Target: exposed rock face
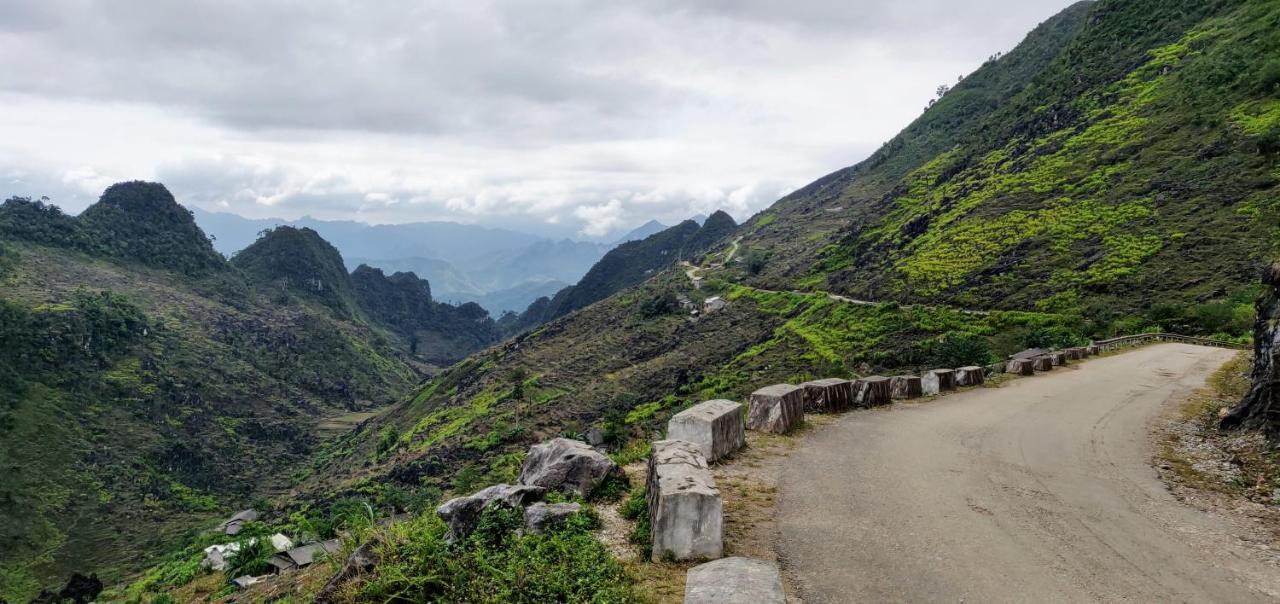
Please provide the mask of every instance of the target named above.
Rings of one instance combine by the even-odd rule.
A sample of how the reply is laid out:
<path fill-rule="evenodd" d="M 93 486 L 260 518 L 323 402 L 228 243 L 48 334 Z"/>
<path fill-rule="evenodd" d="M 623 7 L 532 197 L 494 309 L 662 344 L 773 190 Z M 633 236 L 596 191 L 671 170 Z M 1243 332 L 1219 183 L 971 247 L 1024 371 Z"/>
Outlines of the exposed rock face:
<path fill-rule="evenodd" d="M 710 562 L 691 568 L 687 574 L 684 604 L 785 604 L 786 598 L 777 566 L 764 561 L 741 557 L 732 557 Z"/>
<path fill-rule="evenodd" d="M 926 395 L 935 395 L 941 392 L 956 389 L 955 372 L 951 369 L 936 369 L 927 372 L 922 375 L 922 384 L 923 390 Z"/>
<path fill-rule="evenodd" d="M 806 382 L 800 385 L 804 390 L 806 413 L 829 413 L 845 411 L 853 406 L 854 395 L 852 383 L 848 380 L 837 378 L 828 378 Z"/>
<path fill-rule="evenodd" d="M 451 542 L 459 538 L 467 536 L 475 527 L 484 509 L 495 502 L 501 502 L 515 508 L 522 508 L 542 498 L 547 489 L 539 486 L 499 484 L 486 488 L 471 495 L 452 499 L 439 506 L 436 512 L 449 528 L 447 540 Z"/>
<path fill-rule="evenodd" d="M 707 462 L 714 462 L 739 449 L 745 445 L 744 423 L 741 403 L 721 399 L 702 402 L 673 416 L 668 422 L 668 439 L 687 441 L 698 446 Z"/>
<path fill-rule="evenodd" d="M 911 399 L 920 397 L 923 393 L 921 377 L 912 375 L 902 375 L 898 376 L 893 376 L 890 381 L 890 393 L 892 399 Z"/>
<path fill-rule="evenodd" d="M 750 406 L 747 423 L 749 429 L 767 432 L 780 433 L 788 432 L 803 421 L 804 407 L 804 389 L 790 384 L 779 384 L 757 390 L 750 396 Z"/>
<path fill-rule="evenodd" d="M 1034 363 L 1032 359 L 1012 359 L 1006 363 L 1006 373 L 1018 375 L 1032 375 L 1034 372 Z"/>
<path fill-rule="evenodd" d="M 1055 365 L 1051 356 L 1049 355 L 1042 355 L 1044 356 L 1039 356 L 1032 359 L 1035 371 L 1051 371 Z"/>
<path fill-rule="evenodd" d="M 586 498 L 600 485 L 611 477 L 621 479 L 623 475 L 619 467 L 609 457 L 580 441 L 562 438 L 557 438 L 531 447 L 523 463 L 518 484 L 536 486 L 551 490 L 559 490 Z"/>
<path fill-rule="evenodd" d="M 1066 365 L 1067 361 L 1066 353 L 1061 352 L 1054 352 L 1049 355 L 1051 359 L 1054 366 Z"/>
<path fill-rule="evenodd" d="M 975 386 L 984 384 L 984 368 L 976 366 L 968 366 L 957 369 L 955 374 L 957 386 Z"/>
<path fill-rule="evenodd" d="M 1221 427 L 1228 429 L 1243 427 L 1264 429 L 1273 438 L 1280 434 L 1280 391 L 1276 387 L 1280 382 L 1280 367 L 1275 356 L 1280 353 L 1280 281 L 1280 263 L 1275 263 L 1263 274 L 1264 289 L 1256 303 L 1256 315 L 1253 339 L 1254 351 L 1250 388 L 1244 397 L 1221 421 Z"/>
<path fill-rule="evenodd" d="M 722 531 L 722 500 L 705 459 L 696 445 L 682 440 L 663 440 L 652 443 L 646 487 L 646 497 L 649 508 L 652 539 L 652 556 L 655 561 L 670 557 L 676 560 L 704 558 L 719 558 L 723 552 Z"/>
<path fill-rule="evenodd" d="M 870 407 L 884 405 L 891 403 L 889 378 L 878 376 L 870 376 L 854 381 L 854 400 L 856 405 L 863 407 Z"/>
<path fill-rule="evenodd" d="M 581 505 L 576 503 L 551 503 L 537 502 L 524 509 L 524 517 L 525 529 L 534 533 L 540 533 L 552 527 L 562 523 L 570 517 L 581 511 Z"/>

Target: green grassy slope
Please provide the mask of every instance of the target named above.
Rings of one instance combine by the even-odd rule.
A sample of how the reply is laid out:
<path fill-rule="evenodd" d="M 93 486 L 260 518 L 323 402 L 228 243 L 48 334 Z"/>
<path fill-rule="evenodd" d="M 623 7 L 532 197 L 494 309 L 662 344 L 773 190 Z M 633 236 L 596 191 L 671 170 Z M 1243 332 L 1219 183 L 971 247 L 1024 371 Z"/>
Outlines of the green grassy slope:
<path fill-rule="evenodd" d="M 1247 300 L 1257 273 L 1274 250 L 1280 188 L 1280 34 L 1280 5 L 1261 1 L 1178 2 L 1128 0 L 1097 2 L 1069 42 L 1026 87 L 964 128 L 944 128 L 943 144 L 891 144 L 847 177 L 801 191 L 779 202 L 771 213 L 795 218 L 779 229 L 748 222 L 746 247 L 788 251 L 764 268 L 755 283 L 834 290 L 861 298 L 941 301 L 970 306 L 1051 310 L 1117 318 L 1134 314 L 1155 318 L 1161 304 L 1198 305 Z M 913 130 L 955 112 L 949 98 L 965 91 L 964 84 L 947 95 L 898 139 L 911 140 Z M 804 220 L 801 210 L 827 209 L 826 227 Z M 806 245 L 787 243 L 796 231 L 815 229 Z M 1017 55 L 1012 53 L 982 69 L 997 68 Z"/>

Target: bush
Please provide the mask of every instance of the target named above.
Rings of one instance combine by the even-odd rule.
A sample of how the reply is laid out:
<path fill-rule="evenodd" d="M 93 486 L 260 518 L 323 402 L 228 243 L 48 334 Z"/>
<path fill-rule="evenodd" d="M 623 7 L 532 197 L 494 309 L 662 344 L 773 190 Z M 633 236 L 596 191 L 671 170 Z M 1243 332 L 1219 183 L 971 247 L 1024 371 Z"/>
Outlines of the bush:
<path fill-rule="evenodd" d="M 269 562 L 274 552 L 267 538 L 255 538 L 238 542 L 240 548 L 233 554 L 227 558 L 226 575 L 232 578 L 246 575 L 255 576 L 263 574 L 270 568 Z"/>
<path fill-rule="evenodd" d="M 957 367 L 975 365 L 985 365 L 990 363 L 993 355 L 989 344 L 985 338 L 977 335 L 961 333 L 949 333 L 942 338 L 934 348 L 933 357 L 935 364 L 946 367 Z"/>

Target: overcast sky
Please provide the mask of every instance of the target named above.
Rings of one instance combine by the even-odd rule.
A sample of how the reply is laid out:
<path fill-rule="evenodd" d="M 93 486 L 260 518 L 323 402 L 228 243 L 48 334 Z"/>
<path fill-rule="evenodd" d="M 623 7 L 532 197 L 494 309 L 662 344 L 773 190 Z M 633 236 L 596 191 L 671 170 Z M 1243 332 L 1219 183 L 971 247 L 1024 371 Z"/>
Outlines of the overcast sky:
<path fill-rule="evenodd" d="M 256 217 L 351 219 L 376 223 L 451 220 L 578 237 L 607 237 L 654 217 L 669 224 L 691 215 L 724 208 L 741 221 L 796 187 L 862 159 L 921 112 L 936 88 L 976 69 L 989 54 L 1011 49 L 1029 30 L 1069 4 L 1069 0 L 862 0 L 446 1 L 376 0 L 3 0 L 0 14 L 0 195 L 47 195 L 70 212 L 79 212 L 111 182 L 132 179 L 160 180 L 185 204 Z"/>

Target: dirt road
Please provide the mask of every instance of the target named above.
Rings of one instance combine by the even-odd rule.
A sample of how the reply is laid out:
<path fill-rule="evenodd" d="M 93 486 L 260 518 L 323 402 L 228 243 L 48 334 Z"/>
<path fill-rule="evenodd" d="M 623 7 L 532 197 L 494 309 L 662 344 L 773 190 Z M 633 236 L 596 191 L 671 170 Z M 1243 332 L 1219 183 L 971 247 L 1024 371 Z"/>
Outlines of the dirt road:
<path fill-rule="evenodd" d="M 785 463 L 779 505 L 779 552 L 806 602 L 1254 602 L 1280 599 L 1280 571 L 1234 539 L 1228 522 L 1174 501 L 1152 469 L 1151 425 L 1234 352 L 1179 344 L 1160 344 L 1014 381 L 999 388 L 980 388 L 929 402 L 853 413 L 811 435 Z"/>

